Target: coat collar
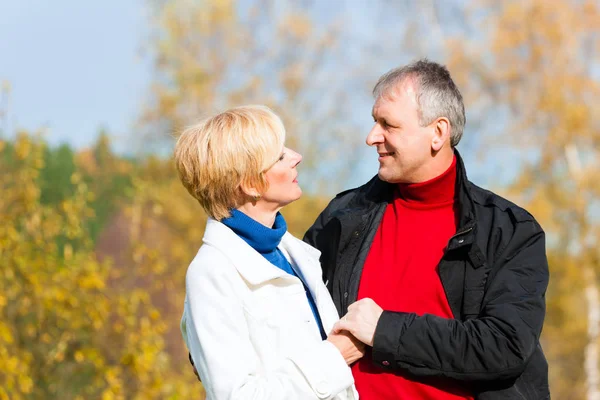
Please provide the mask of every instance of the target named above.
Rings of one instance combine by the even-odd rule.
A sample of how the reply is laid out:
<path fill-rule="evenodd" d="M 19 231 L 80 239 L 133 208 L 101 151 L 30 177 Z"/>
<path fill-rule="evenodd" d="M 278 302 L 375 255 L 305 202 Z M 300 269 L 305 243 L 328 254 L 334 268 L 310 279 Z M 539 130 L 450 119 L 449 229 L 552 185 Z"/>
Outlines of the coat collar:
<path fill-rule="evenodd" d="M 477 217 L 475 204 L 471 193 L 464 163 L 457 149 L 454 149 L 456 160 L 456 186 L 455 191 L 458 203 L 458 224 L 456 234 L 452 237 L 452 241 L 449 245 L 449 250 L 460 248 L 473 243 L 476 230 L 476 223 Z M 392 201 L 395 185 L 382 181 L 377 175 L 362 187 L 358 189 L 359 194 L 350 201 L 345 210 L 340 211 L 337 215 L 345 217 L 349 221 L 360 221 L 360 217 L 366 215 L 368 210 L 378 207 L 382 207 Z"/>
<path fill-rule="evenodd" d="M 289 275 L 269 262 L 229 228 L 219 221 L 209 218 L 207 224 L 204 235 L 203 242 L 208 245 L 216 248 L 228 257 L 241 276 L 252 285 L 258 285 L 271 280 L 284 277 L 289 277 Z M 286 231 L 278 247 L 288 257 L 295 270 L 303 277 L 306 284 L 312 292 L 317 280 L 321 280 L 319 260 L 320 251 L 297 239 Z"/>
<path fill-rule="evenodd" d="M 290 258 L 292 266 L 311 292 L 316 302 L 317 300 L 317 294 L 316 287 L 322 280 L 321 266 L 319 261 L 321 252 L 309 245 L 293 236 L 287 231 L 282 239 L 280 247 Z"/>

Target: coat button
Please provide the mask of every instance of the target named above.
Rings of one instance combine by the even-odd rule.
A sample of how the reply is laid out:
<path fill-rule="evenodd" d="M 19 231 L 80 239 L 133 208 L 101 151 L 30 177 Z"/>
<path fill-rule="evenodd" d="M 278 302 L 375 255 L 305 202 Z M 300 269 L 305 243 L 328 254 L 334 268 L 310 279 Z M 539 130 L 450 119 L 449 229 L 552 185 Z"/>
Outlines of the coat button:
<path fill-rule="evenodd" d="M 459 242 L 457 243 L 462 244 L 464 241 L 464 239 L 461 239 L 457 241 Z"/>
<path fill-rule="evenodd" d="M 324 381 L 320 381 L 316 386 L 316 391 L 320 398 L 324 398 L 329 397 L 330 394 L 328 388 L 329 390 L 327 383 Z"/>
<path fill-rule="evenodd" d="M 389 361 L 385 360 L 382 362 L 382 365 L 387 367 L 388 366 L 390 365 Z"/>
<path fill-rule="evenodd" d="M 344 292 L 344 298 L 346 299 L 348 296 L 348 292 Z"/>

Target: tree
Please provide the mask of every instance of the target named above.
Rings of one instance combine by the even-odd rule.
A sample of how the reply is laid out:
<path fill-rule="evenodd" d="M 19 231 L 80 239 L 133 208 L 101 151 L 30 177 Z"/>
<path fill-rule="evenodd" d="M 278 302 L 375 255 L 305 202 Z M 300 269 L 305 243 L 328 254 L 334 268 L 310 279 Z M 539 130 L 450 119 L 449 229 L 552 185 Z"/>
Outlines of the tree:
<path fill-rule="evenodd" d="M 130 264 L 116 269 L 107 258 L 101 261 L 95 253 L 93 243 L 86 228 L 88 220 L 95 217 L 89 205 L 90 191 L 78 170 L 70 178 L 75 191 L 56 204 L 42 204 L 39 176 L 44 166 L 45 143 L 22 132 L 11 147 L 0 141 L 0 190 L 2 194 L 0 201 L 0 259 L 2 263 L 0 273 L 0 399 L 44 399 L 49 398 L 72 399 L 100 398 L 105 399 L 162 399 L 190 395 L 190 380 L 173 374 L 163 335 L 165 324 L 149 293 L 142 287 L 130 287 L 114 284 L 125 271 L 129 280 L 139 280 L 164 264 L 155 250 L 133 245 L 129 254 Z"/>
<path fill-rule="evenodd" d="M 40 170 L 40 182 L 41 196 L 40 201 L 44 204 L 58 204 L 65 199 L 74 194 L 74 186 L 71 182 L 71 177 L 75 171 L 74 154 L 69 145 L 64 144 L 55 149 L 46 146 L 44 153 L 44 168 Z"/>
<path fill-rule="evenodd" d="M 318 12 L 320 3 L 262 0 L 244 1 L 205 0 L 201 1 L 170 1 L 154 2 L 157 28 L 153 49 L 156 54 L 156 81 L 152 89 L 152 101 L 143 117 L 148 134 L 168 139 L 171 149 L 172 136 L 208 113 L 244 103 L 260 103 L 269 105 L 283 118 L 288 134 L 288 145 L 304 155 L 302 172 L 312 178 L 304 183 L 311 193 L 321 188 L 332 194 L 357 169 L 356 156 L 364 141 L 355 140 L 361 129 L 350 107 L 358 92 L 365 93 L 366 78 L 360 75 L 362 63 L 350 60 L 351 49 L 344 46 L 340 28 L 344 22 L 342 12 L 327 11 L 335 16 L 325 19 Z M 365 120 L 370 116 L 366 107 Z M 156 142 L 164 146 L 164 140 Z"/>
<path fill-rule="evenodd" d="M 88 228 L 92 239 L 95 241 L 110 219 L 123 204 L 132 189 L 132 175 L 135 170 L 134 162 L 119 157 L 112 150 L 109 135 L 102 129 L 95 144 L 89 149 L 81 151 L 75 156 L 75 162 L 82 174 L 85 181 L 93 195 L 89 203 L 95 214 L 95 218 L 89 220 Z"/>
<path fill-rule="evenodd" d="M 600 233 L 598 210 L 600 167 L 600 115 L 594 111 L 600 90 L 600 80 L 597 73 L 600 30 L 600 7 L 593 1 L 554 2 L 530 1 L 483 2 L 470 13 L 471 22 L 482 34 L 471 40 L 451 40 L 451 71 L 459 71 L 460 82 L 472 104 L 477 104 L 482 128 L 489 131 L 487 140 L 481 143 L 489 151 L 502 143 L 509 152 L 496 152 L 505 168 L 517 164 L 516 178 L 508 191 L 509 196 L 526 206 L 541 223 L 547 233 L 551 275 L 546 322 L 542 339 L 550 364 L 552 390 L 555 397 L 597 399 L 599 395 L 597 326 L 586 327 L 587 308 L 593 316 L 598 314 L 597 277 L 600 270 L 600 258 L 596 243 Z"/>

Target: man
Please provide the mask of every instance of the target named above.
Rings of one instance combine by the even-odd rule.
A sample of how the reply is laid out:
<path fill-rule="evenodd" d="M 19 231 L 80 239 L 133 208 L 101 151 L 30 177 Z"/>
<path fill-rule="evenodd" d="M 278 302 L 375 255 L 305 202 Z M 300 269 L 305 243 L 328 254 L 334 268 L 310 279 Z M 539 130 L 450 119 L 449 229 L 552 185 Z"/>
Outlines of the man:
<path fill-rule="evenodd" d="M 539 343 L 545 312 L 545 292 L 549 281 L 544 231 L 528 212 L 504 199 L 469 182 L 460 155 L 455 149 L 462 136 L 465 120 L 462 96 L 444 66 L 425 60 L 420 60 L 407 66 L 393 70 L 382 76 L 374 88 L 373 127 L 366 140 L 379 154 L 379 174 L 361 187 L 340 193 L 320 215 L 304 237 L 307 242 L 320 250 L 324 279 L 342 318 L 333 330 L 346 330 L 371 348 L 353 367 L 353 374 L 361 400 L 384 399 L 549 399 L 547 363 Z"/>

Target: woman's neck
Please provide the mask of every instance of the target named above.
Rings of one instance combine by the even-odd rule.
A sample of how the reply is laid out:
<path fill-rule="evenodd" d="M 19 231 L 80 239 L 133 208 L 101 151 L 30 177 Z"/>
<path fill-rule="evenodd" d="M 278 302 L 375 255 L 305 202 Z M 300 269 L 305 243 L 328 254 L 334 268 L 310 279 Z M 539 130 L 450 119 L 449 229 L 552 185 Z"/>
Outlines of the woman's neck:
<path fill-rule="evenodd" d="M 274 251 L 280 243 L 287 230 L 287 225 L 282 215 L 278 213 L 275 219 L 272 227 L 267 227 L 238 209 L 233 209 L 231 212 L 231 217 L 225 218 L 220 221 L 228 227 L 249 245 L 261 254 L 265 255 L 270 254 Z"/>
<path fill-rule="evenodd" d="M 281 207 L 279 207 L 273 210 L 267 209 L 260 202 L 254 203 L 249 202 L 244 204 L 237 208 L 237 209 L 245 214 L 268 228 L 272 228 L 277 214 L 280 211 Z"/>

